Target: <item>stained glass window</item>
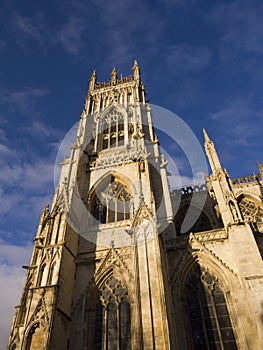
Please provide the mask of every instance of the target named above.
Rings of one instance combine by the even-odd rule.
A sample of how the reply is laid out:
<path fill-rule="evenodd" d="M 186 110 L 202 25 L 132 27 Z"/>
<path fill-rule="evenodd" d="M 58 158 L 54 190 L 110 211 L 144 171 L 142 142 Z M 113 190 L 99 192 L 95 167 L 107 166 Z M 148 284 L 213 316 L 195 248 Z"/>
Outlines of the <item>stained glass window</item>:
<path fill-rule="evenodd" d="M 186 296 L 188 311 L 192 334 L 192 341 L 195 350 L 212 349 L 219 349 L 236 350 L 237 348 L 235 339 L 229 314 L 224 294 L 216 279 L 208 270 L 202 269 L 202 272 L 197 265 L 187 283 Z"/>

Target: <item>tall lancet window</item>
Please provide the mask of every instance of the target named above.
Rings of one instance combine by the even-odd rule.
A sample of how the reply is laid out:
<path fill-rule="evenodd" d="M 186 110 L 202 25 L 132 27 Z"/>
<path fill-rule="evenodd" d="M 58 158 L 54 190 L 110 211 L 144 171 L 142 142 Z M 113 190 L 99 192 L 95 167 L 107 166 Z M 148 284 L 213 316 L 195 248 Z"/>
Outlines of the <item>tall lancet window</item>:
<path fill-rule="evenodd" d="M 209 273 L 209 271 L 199 267 L 200 266 L 195 266 L 194 270 L 187 283 L 186 294 L 187 304 L 192 336 L 193 347 L 195 350 L 212 349 L 219 349 L 236 350 L 237 348 L 231 322 L 224 294 L 215 277 Z"/>
<path fill-rule="evenodd" d="M 95 335 L 94 340 L 94 350 L 131 350 L 131 315 L 127 289 L 123 286 L 121 282 L 114 277 L 111 277 L 104 285 L 100 294 L 100 299 L 97 305 L 96 310 Z"/>
<path fill-rule="evenodd" d="M 131 196 L 126 185 L 119 180 L 113 176 L 111 176 L 102 183 L 96 190 L 92 198 L 91 205 L 92 214 L 99 222 L 104 223 L 116 222 L 118 221 L 127 220 L 130 218 L 131 206 Z"/>
<path fill-rule="evenodd" d="M 113 109 L 107 115 L 104 119 L 102 125 L 102 144 L 101 148 L 102 150 L 114 147 L 116 147 L 124 145 L 124 118 L 122 114 Z"/>

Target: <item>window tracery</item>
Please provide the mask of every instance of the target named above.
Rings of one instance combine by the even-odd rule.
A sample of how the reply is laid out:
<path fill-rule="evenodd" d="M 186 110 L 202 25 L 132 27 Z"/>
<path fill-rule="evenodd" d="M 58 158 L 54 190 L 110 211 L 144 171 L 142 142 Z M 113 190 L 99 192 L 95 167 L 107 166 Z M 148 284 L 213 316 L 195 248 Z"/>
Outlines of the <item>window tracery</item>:
<path fill-rule="evenodd" d="M 230 318 L 224 294 L 215 276 L 214 276 L 206 269 L 197 265 L 196 265 L 193 270 L 186 287 L 186 298 L 192 334 L 192 339 L 193 345 L 195 350 L 210 349 L 223 349 L 236 350 L 237 348 Z"/>
<path fill-rule="evenodd" d="M 94 350 L 115 350 L 119 349 L 124 350 L 131 350 L 131 324 L 130 305 L 128 297 L 128 291 L 119 280 L 112 276 L 104 285 L 101 290 L 99 303 L 97 304 L 96 311 L 95 333 L 94 342 Z"/>
<path fill-rule="evenodd" d="M 124 145 L 124 116 L 120 113 L 113 109 L 104 119 L 102 126 L 102 150 L 108 149 L 113 147 L 117 147 L 123 145 Z"/>
<path fill-rule="evenodd" d="M 103 223 L 117 222 L 118 221 L 127 220 L 130 218 L 131 204 L 131 197 L 126 186 L 114 177 L 112 175 L 109 183 L 108 181 L 98 188 L 98 189 L 94 194 L 91 207 L 93 216 L 100 222 Z"/>
<path fill-rule="evenodd" d="M 243 215 L 245 220 L 259 224 L 263 223 L 263 208 L 258 205 L 253 201 L 245 197 L 243 197 L 239 202 L 240 209 Z"/>
<path fill-rule="evenodd" d="M 48 265 L 44 264 L 40 267 L 38 278 L 37 285 L 38 287 L 43 286 L 44 286 L 46 281 L 45 280 L 46 278 L 47 266 Z"/>
<path fill-rule="evenodd" d="M 45 344 L 45 337 L 44 335 L 45 331 L 40 323 L 35 323 L 31 328 L 28 334 L 26 344 L 25 350 L 34 350 L 39 349 L 40 344 Z"/>

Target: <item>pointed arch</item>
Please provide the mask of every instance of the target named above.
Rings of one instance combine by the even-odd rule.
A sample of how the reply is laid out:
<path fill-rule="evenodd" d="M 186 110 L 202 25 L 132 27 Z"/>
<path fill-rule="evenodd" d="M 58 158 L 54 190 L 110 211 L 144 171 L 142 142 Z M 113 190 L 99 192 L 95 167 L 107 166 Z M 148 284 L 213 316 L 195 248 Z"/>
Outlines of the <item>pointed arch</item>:
<path fill-rule="evenodd" d="M 101 223 L 107 223 L 121 221 L 130 219 L 132 213 L 132 209 L 133 197 L 130 188 L 130 181 L 128 181 L 122 176 L 110 172 L 98 181 L 89 193 L 88 202 L 89 210 L 95 219 Z"/>
<path fill-rule="evenodd" d="M 45 348 L 46 344 L 46 338 L 45 325 L 40 321 L 38 320 L 29 326 L 26 332 L 26 337 L 25 350 L 35 350 Z"/>
<path fill-rule="evenodd" d="M 47 280 L 47 285 L 51 285 L 54 284 L 55 277 L 55 273 L 57 268 L 57 264 L 55 260 L 50 266 Z"/>
<path fill-rule="evenodd" d="M 48 268 L 46 262 L 45 262 L 40 266 L 39 271 L 37 282 L 37 286 L 40 287 L 45 285 L 47 281 L 48 273 Z"/>
<path fill-rule="evenodd" d="M 239 321 L 237 316 L 238 312 L 233 303 L 232 296 L 230 291 L 239 288 L 240 284 L 236 275 L 226 265 L 222 265 L 217 261 L 215 256 L 211 253 L 197 249 L 197 245 L 192 243 L 192 254 L 187 257 L 180 266 L 177 272 L 177 278 L 173 280 L 173 292 L 175 303 L 179 303 L 178 309 L 181 314 L 181 320 L 183 324 L 181 330 L 184 334 L 188 347 L 193 349 L 220 348 L 227 348 L 229 342 L 229 349 L 237 349 L 240 344 L 245 343 L 243 327 Z M 213 342 L 219 342 L 216 346 Z"/>
<path fill-rule="evenodd" d="M 237 201 L 243 217 L 245 221 L 251 222 L 253 226 L 254 230 L 263 232 L 262 231 L 263 227 L 263 207 L 261 202 L 258 197 L 249 193 L 249 194 L 244 193 L 240 193 L 237 199 Z"/>
<path fill-rule="evenodd" d="M 104 150 L 109 149 L 115 147 L 124 146 L 125 136 L 125 124 L 127 124 L 127 113 L 125 109 L 121 108 L 117 105 L 112 105 L 104 111 L 100 119 L 99 132 L 100 136 L 98 142 L 99 150 Z"/>
<path fill-rule="evenodd" d="M 96 350 L 102 349 L 102 343 L 108 349 L 124 349 L 131 350 L 131 309 L 128 291 L 124 282 L 116 278 L 112 273 L 104 282 L 101 286 L 99 296 L 96 307 L 95 324 L 95 331 L 93 348 Z"/>
<path fill-rule="evenodd" d="M 215 348 L 228 348 L 233 350 L 237 349 L 236 342 L 224 292 L 216 276 L 203 266 L 195 264 L 192 269 L 187 279 L 185 286 L 185 301 L 191 332 L 191 342 L 194 349 Z"/>

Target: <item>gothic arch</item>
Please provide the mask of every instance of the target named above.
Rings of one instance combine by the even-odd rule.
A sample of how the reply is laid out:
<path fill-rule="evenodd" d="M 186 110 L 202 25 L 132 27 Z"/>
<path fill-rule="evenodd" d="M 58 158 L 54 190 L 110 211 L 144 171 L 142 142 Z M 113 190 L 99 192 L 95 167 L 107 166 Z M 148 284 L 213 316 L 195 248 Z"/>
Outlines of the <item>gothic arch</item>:
<path fill-rule="evenodd" d="M 45 262 L 41 264 L 39 268 L 37 280 L 37 287 L 40 287 L 45 285 L 47 281 L 48 275 L 48 264 Z"/>
<path fill-rule="evenodd" d="M 236 194 L 236 198 L 238 202 L 244 197 L 250 198 L 252 200 L 257 202 L 258 203 L 262 203 L 262 201 L 260 197 L 256 194 L 249 191 L 246 191 L 246 189 L 241 189 L 243 190 L 239 190 Z"/>
<path fill-rule="evenodd" d="M 101 344 L 102 338 L 106 342 L 121 342 L 121 336 L 123 329 L 127 331 L 127 325 L 131 327 L 134 318 L 134 312 L 133 308 L 134 302 L 133 294 L 129 286 L 133 283 L 128 279 L 130 278 L 127 272 L 123 269 L 115 266 L 105 269 L 100 273 L 99 278 L 92 280 L 83 295 L 87 301 L 85 304 L 85 317 L 86 337 L 84 341 L 87 345 L 88 348 L 101 349 Z M 111 339 L 108 334 L 114 332 L 114 328 L 112 328 L 112 324 L 117 327 L 115 330 L 119 335 L 118 337 L 111 335 Z M 130 334 L 122 341 L 130 343 L 131 341 L 131 328 L 130 329 Z M 125 318 L 121 310 L 123 306 L 128 310 Z M 130 347 L 119 347 L 125 349 L 130 349 Z M 111 330 L 107 328 L 111 326 Z"/>
<path fill-rule="evenodd" d="M 131 186 L 130 182 L 126 177 L 112 172 L 108 172 L 94 185 L 89 193 L 88 198 L 88 209 L 92 216 L 102 224 L 109 223 L 114 223 L 118 221 L 128 220 L 132 217 L 133 213 L 133 200 L 134 196 L 131 190 Z"/>
<path fill-rule="evenodd" d="M 106 343 L 108 347 L 113 349 L 118 348 L 130 350 L 131 348 L 131 343 L 132 307 L 131 299 L 125 283 L 122 279 L 118 279 L 116 274 L 109 274 L 107 279 L 105 279 L 99 290 L 99 298 L 96 304 L 95 313 L 95 323 L 94 344 L 93 342 L 94 349 L 101 349 L 101 345 Z M 111 348 L 112 344 L 114 344 L 113 348 Z"/>
<path fill-rule="evenodd" d="M 231 286 L 231 282 L 233 282 L 233 277 L 236 279 L 236 277 L 232 272 L 230 277 L 230 271 L 226 273 L 225 269 L 220 267 L 216 261 L 215 263 L 213 256 L 209 256 L 198 253 L 189 254 L 188 258 L 184 265 L 180 269 L 175 272 L 175 277 L 173 277 L 173 284 L 176 283 L 175 278 L 176 276 L 180 281 L 179 288 L 177 288 L 178 294 L 182 298 L 184 290 L 184 286 L 187 281 L 189 274 L 195 265 L 199 265 L 207 267 L 220 281 L 225 292 L 229 293 Z M 239 282 L 236 280 L 238 284 Z"/>
<path fill-rule="evenodd" d="M 115 110 L 123 115 L 124 118 L 127 118 L 127 112 L 126 108 L 122 105 L 118 103 L 114 103 L 112 104 L 104 109 L 104 110 L 101 114 L 99 118 L 101 120 L 103 120 L 105 116 L 111 112 L 113 110 Z"/>
<path fill-rule="evenodd" d="M 240 193 L 237 199 L 238 204 L 243 217 L 245 221 L 251 222 L 255 231 L 262 231 L 263 223 L 263 207 L 259 197 L 250 193 L 246 193 L 242 192 L 244 193 Z"/>
<path fill-rule="evenodd" d="M 114 267 L 110 266 L 104 270 L 97 276 L 95 276 L 95 283 L 98 290 L 100 290 L 107 280 L 111 278 L 113 276 L 122 281 L 128 291 L 129 299 L 130 297 L 130 302 L 133 303 L 134 301 L 134 292 L 131 288 L 132 285 L 133 287 L 133 281 L 131 276 L 127 270 L 127 269 L 119 267 L 114 264 Z"/>
<path fill-rule="evenodd" d="M 192 272 L 195 267 L 204 268 L 218 281 L 218 285 L 222 290 L 234 333 L 236 344 L 241 348 L 246 347 L 246 343 L 245 334 L 242 323 L 237 317 L 238 313 L 232 295 L 233 291 L 240 288 L 240 282 L 235 274 L 223 266 L 220 266 L 213 256 L 208 256 L 203 252 L 197 252 L 188 257 L 187 261 L 184 261 L 184 266 L 181 266 L 177 272 L 177 279 L 173 278 L 172 289 L 173 299 L 177 301 L 174 303 L 182 303 L 179 307 L 183 323 L 182 332 L 184 332 L 185 339 L 188 339 L 187 329 L 190 329 L 189 318 L 186 311 L 187 307 L 186 297 L 185 299 L 186 292 L 186 288 L 188 281 L 191 277 Z M 250 311 L 247 307 L 246 313 L 250 313 Z"/>
<path fill-rule="evenodd" d="M 46 334 L 47 325 L 41 320 L 36 320 L 33 322 L 29 324 L 25 333 L 25 342 L 23 346 L 23 350 L 35 350 L 40 349 L 45 347 L 47 339 Z M 42 346 L 38 343 L 42 343 L 43 341 L 43 346 L 41 347 Z M 38 332 L 41 334 L 36 334 L 36 332 Z"/>
<path fill-rule="evenodd" d="M 89 191 L 88 196 L 89 198 L 93 195 L 97 188 L 99 188 L 101 184 L 107 180 L 111 175 L 127 185 L 129 190 L 133 197 L 137 193 L 136 189 L 132 181 L 125 175 L 121 173 L 114 171 L 107 171 L 106 173 L 101 176 L 100 177 L 91 187 L 91 188 Z"/>

